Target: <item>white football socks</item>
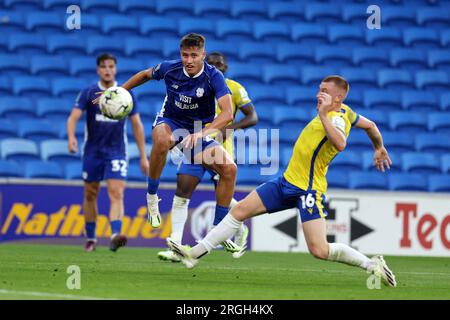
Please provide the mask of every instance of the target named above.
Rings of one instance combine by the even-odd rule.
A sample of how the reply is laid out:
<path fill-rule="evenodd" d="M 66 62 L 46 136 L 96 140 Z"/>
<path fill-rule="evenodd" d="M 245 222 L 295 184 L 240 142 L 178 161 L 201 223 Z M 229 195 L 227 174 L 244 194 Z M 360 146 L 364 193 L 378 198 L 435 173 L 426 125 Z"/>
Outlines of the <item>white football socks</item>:
<path fill-rule="evenodd" d="M 357 266 L 366 270 L 372 263 L 370 259 L 366 256 L 354 249 L 345 244 L 339 243 L 329 243 L 329 249 L 328 260 L 331 261 L 339 262 L 354 266 Z"/>
<path fill-rule="evenodd" d="M 223 220 L 206 235 L 204 239 L 200 240 L 196 246 L 192 248 L 191 255 L 194 258 L 198 258 L 211 251 L 224 241 L 232 237 L 241 226 L 242 222 L 235 219 L 231 214 L 227 214 Z"/>
<path fill-rule="evenodd" d="M 173 199 L 172 209 L 171 214 L 172 229 L 171 234 L 171 238 L 175 240 L 180 243 L 182 243 L 183 234 L 185 225 L 188 215 L 188 207 L 190 199 L 179 197 L 175 195 Z"/>

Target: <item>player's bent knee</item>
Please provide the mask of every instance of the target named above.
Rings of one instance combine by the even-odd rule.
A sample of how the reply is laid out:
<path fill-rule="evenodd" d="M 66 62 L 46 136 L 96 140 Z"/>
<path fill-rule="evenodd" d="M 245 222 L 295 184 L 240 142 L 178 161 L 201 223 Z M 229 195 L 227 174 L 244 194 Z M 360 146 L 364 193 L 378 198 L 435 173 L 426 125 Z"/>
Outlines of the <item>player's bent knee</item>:
<path fill-rule="evenodd" d="M 310 252 L 315 258 L 322 259 L 324 260 L 328 258 L 328 246 L 322 245 L 311 244 L 307 246 Z"/>
<path fill-rule="evenodd" d="M 97 187 L 89 185 L 86 185 L 84 189 L 84 197 L 86 201 L 91 202 L 96 201 L 99 193 L 99 189 Z"/>
<path fill-rule="evenodd" d="M 237 167 L 234 163 L 232 164 L 223 164 L 221 172 L 220 177 L 226 179 L 235 179 L 237 172 Z"/>
<path fill-rule="evenodd" d="M 243 221 L 249 218 L 251 214 L 247 205 L 241 201 L 240 201 L 233 207 L 231 213 L 234 218 L 240 221 Z"/>
<path fill-rule="evenodd" d="M 122 188 L 112 188 L 108 191 L 111 202 L 112 201 L 122 201 L 124 197 L 124 192 Z"/>

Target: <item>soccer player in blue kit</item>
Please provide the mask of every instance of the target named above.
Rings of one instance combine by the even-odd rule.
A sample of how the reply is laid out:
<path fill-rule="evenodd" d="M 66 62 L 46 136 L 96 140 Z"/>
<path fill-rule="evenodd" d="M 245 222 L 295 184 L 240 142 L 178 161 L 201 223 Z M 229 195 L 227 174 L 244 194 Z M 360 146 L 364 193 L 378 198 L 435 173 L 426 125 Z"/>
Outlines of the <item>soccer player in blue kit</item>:
<path fill-rule="evenodd" d="M 129 90 L 150 80 L 164 80 L 166 85 L 166 95 L 161 110 L 157 115 L 153 127 L 152 135 L 153 145 L 151 152 L 150 159 L 147 201 L 149 223 L 156 229 L 160 226 L 161 221 L 158 203 L 160 200 L 157 195 L 160 176 L 165 164 L 168 151 L 175 146 L 184 150 L 186 156 L 186 150 L 191 150 L 194 163 L 199 163 L 219 174 L 220 178 L 216 190 L 216 217 L 224 217 L 228 212 L 230 203 L 234 193 L 237 168 L 232 158 L 218 142 L 208 136 L 223 129 L 233 118 L 231 93 L 221 72 L 204 61 L 206 56 L 205 47 L 205 38 L 201 35 L 192 33 L 184 36 L 180 42 L 180 51 L 181 59 L 163 62 L 154 67 L 142 71 L 136 74 L 123 84 L 123 88 Z M 200 130 L 194 131 L 194 122 L 200 123 Z M 220 112 L 216 117 L 216 99 Z"/>
<path fill-rule="evenodd" d="M 110 244 L 110 250 L 115 251 L 120 247 L 126 245 L 127 241 L 126 237 L 120 234 L 122 225 L 122 219 L 124 215 L 124 204 L 123 200 L 127 174 L 127 152 L 126 119 L 118 120 L 113 120 L 102 115 L 98 105 L 93 102 L 100 92 L 118 84 L 115 80 L 117 59 L 112 55 L 105 53 L 97 57 L 97 73 L 100 78 L 98 82 L 82 90 L 78 96 L 67 122 L 68 144 L 70 152 L 74 153 L 78 152 L 78 143 L 75 134 L 76 125 L 83 113 L 86 112 L 85 141 L 83 151 L 83 168 L 84 194 L 83 209 L 85 220 L 85 228 L 87 239 L 85 246 L 85 251 L 90 252 L 96 249 L 96 221 L 98 213 L 97 200 L 100 189 L 100 181 L 106 179 L 108 193 L 110 201 L 110 209 L 109 214 L 112 234 Z M 140 163 L 141 169 L 146 176 L 149 166 L 145 148 L 145 138 L 144 129 L 133 97 L 134 107 L 129 116 L 140 155 Z"/>

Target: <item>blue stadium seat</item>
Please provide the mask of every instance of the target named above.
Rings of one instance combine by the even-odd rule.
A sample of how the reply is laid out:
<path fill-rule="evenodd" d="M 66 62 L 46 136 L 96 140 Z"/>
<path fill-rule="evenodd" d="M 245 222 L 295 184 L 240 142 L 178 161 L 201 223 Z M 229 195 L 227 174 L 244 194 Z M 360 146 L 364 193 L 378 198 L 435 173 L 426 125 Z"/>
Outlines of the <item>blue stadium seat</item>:
<path fill-rule="evenodd" d="M 286 89 L 286 96 L 288 104 L 293 105 L 306 106 L 306 107 L 315 105 L 317 102 L 316 95 L 318 91 L 318 87 L 291 86 Z"/>
<path fill-rule="evenodd" d="M 439 48 L 439 38 L 438 34 L 435 30 L 431 29 L 423 28 L 409 28 L 404 30 L 403 39 L 403 43 L 407 46 L 411 46 L 415 48 L 423 48 L 427 49 L 434 48 Z"/>
<path fill-rule="evenodd" d="M 267 107 L 263 105 L 262 107 L 257 106 L 258 119 L 257 128 L 268 128 L 276 125 L 273 122 L 273 112 L 276 108 L 280 108 L 287 107 L 287 105 L 283 105 L 269 106 Z"/>
<path fill-rule="evenodd" d="M 147 178 L 141 170 L 139 164 L 131 164 L 128 166 L 127 175 L 127 180 L 129 181 L 146 182 L 147 180 Z"/>
<path fill-rule="evenodd" d="M 120 35 L 123 36 L 128 36 L 133 35 L 138 32 L 138 20 L 128 15 L 107 15 L 102 18 L 101 30 L 104 34 L 116 36 Z"/>
<path fill-rule="evenodd" d="M 193 32 L 202 34 L 204 36 L 208 39 L 214 37 L 216 29 L 215 23 L 211 20 L 207 19 L 203 19 L 199 20 L 198 18 L 183 18 L 178 21 L 179 26 L 178 29 L 178 35 L 183 36 L 186 34 Z"/>
<path fill-rule="evenodd" d="M 278 62 L 283 62 L 288 61 L 293 64 L 308 63 L 314 63 L 314 51 L 310 46 L 306 46 L 297 44 L 287 43 L 281 43 L 276 46 L 276 53 Z"/>
<path fill-rule="evenodd" d="M 402 99 L 402 108 L 404 109 L 420 111 L 438 111 L 439 107 L 438 100 L 436 96 L 433 92 L 425 91 L 414 91 L 410 90 L 408 91 L 404 91 L 401 93 Z"/>
<path fill-rule="evenodd" d="M 292 124 L 296 125 L 299 127 L 303 127 L 311 120 L 309 112 L 305 112 L 305 109 L 300 107 L 278 107 L 273 109 L 273 121 L 272 121 L 275 125 L 280 127 L 285 125 Z"/>
<path fill-rule="evenodd" d="M 86 52 L 90 55 L 98 55 L 102 53 L 107 52 L 120 56 L 124 55 L 124 37 L 95 36 L 90 36 L 87 41 Z"/>
<path fill-rule="evenodd" d="M 405 68 L 413 70 L 424 68 L 427 66 L 425 52 L 412 49 L 399 48 L 391 50 L 390 55 L 390 62 L 392 67 Z"/>
<path fill-rule="evenodd" d="M 348 151 L 349 152 L 343 152 L 338 154 L 333 160 L 330 166 L 330 169 L 334 170 L 349 171 L 357 171 L 362 170 L 362 158 L 360 153 Z"/>
<path fill-rule="evenodd" d="M 71 162 L 66 164 L 65 169 L 65 179 L 72 180 L 82 180 L 82 166 L 81 161 L 79 162 Z"/>
<path fill-rule="evenodd" d="M 400 153 L 407 152 L 411 152 L 415 150 L 414 140 L 412 139 L 410 134 L 403 132 L 388 131 L 382 134 L 384 144 L 389 152 Z"/>
<path fill-rule="evenodd" d="M 121 58 L 121 59 L 117 61 L 117 77 L 127 79 L 136 73 L 140 71 L 149 67 L 146 64 L 143 60 L 132 58 Z"/>
<path fill-rule="evenodd" d="M 398 28 L 388 27 L 383 27 L 380 29 L 370 30 L 366 30 L 366 41 L 368 45 L 373 46 L 379 46 L 387 48 L 398 47 L 402 40 L 402 34 Z"/>
<path fill-rule="evenodd" d="M 431 68 L 437 68 L 442 69 L 448 72 L 450 72 L 450 50 L 431 50 L 429 51 L 428 52 L 428 66 Z"/>
<path fill-rule="evenodd" d="M 367 18 L 368 16 L 366 12 L 367 12 L 367 5 L 359 4 L 345 4 L 345 5 L 342 9 L 342 20 L 347 23 L 350 23 L 354 25 L 361 25 L 366 24 Z"/>
<path fill-rule="evenodd" d="M 149 35 L 153 37 L 178 37 L 178 28 L 176 24 L 170 19 L 166 17 L 146 16 L 148 17 L 143 17 L 140 21 L 140 31 L 142 35 Z"/>
<path fill-rule="evenodd" d="M 46 47 L 45 39 L 43 35 L 28 33 L 17 33 L 9 35 L 9 43 L 8 47 L 9 51 L 16 52 L 23 54 L 32 55 L 45 53 Z"/>
<path fill-rule="evenodd" d="M 450 30 L 445 30 L 441 32 L 440 41 L 442 47 L 447 48 L 449 46 L 450 42 Z"/>
<path fill-rule="evenodd" d="M 285 102 L 285 95 L 283 87 L 276 87 L 276 88 L 272 85 L 252 85 L 247 88 L 249 93 L 251 93 L 252 100 L 255 105 L 264 104 L 279 104 Z"/>
<path fill-rule="evenodd" d="M 260 66 L 254 64 L 242 63 L 230 63 L 229 68 L 227 72 L 227 76 L 232 79 L 246 84 L 247 85 L 256 84 L 260 84 L 262 81 L 262 76 L 263 72 Z"/>
<path fill-rule="evenodd" d="M 416 150 L 422 152 L 426 152 L 433 153 L 437 155 L 441 155 L 450 153 L 450 134 L 428 133 L 424 134 L 417 134 L 415 140 Z"/>
<path fill-rule="evenodd" d="M 138 58 L 150 58 L 154 57 L 155 58 L 162 59 L 162 55 L 161 40 L 157 38 L 139 37 L 127 37 L 125 40 L 125 54 L 128 56 L 132 56 Z M 120 61 L 117 62 L 120 63 Z"/>
<path fill-rule="evenodd" d="M 445 155 L 441 156 L 441 168 L 442 172 L 447 174 L 450 173 L 450 154 Z"/>
<path fill-rule="evenodd" d="M 8 49 L 8 40 L 10 40 L 6 37 L 1 37 L 0 40 L 0 49 L 3 53 L 3 51 L 7 51 Z M 0 12 L 0 14 L 0 20 L 2 17 Z"/>
<path fill-rule="evenodd" d="M 425 115 L 420 112 L 403 111 L 401 112 L 392 112 L 389 114 L 390 122 L 390 129 L 405 132 L 412 133 L 416 133 L 422 131 L 426 131 L 427 125 L 427 119 Z"/>
<path fill-rule="evenodd" d="M 267 13 L 266 3 L 258 1 L 233 1 L 230 5 L 231 13 L 232 17 L 244 19 L 248 21 L 252 21 L 259 20 L 266 18 L 266 11 Z"/>
<path fill-rule="evenodd" d="M 441 164 L 438 157 L 431 153 L 410 152 L 402 154 L 402 167 L 403 171 L 413 173 L 422 173 L 426 174 L 441 173 Z"/>
<path fill-rule="evenodd" d="M 34 75 L 49 77 L 69 75 L 67 59 L 65 59 L 61 56 L 57 56 L 49 55 L 43 56 L 37 55 L 31 57 L 31 73 Z"/>
<path fill-rule="evenodd" d="M 447 10 L 442 10 L 442 8 L 436 7 L 437 8 L 429 7 L 422 7 L 417 10 L 417 23 L 422 26 L 432 28 L 434 29 L 439 28 L 450 28 L 450 12 Z"/>
<path fill-rule="evenodd" d="M 130 16 L 142 16 L 146 15 L 153 14 L 155 13 L 156 7 L 155 1 L 130 0 L 126 0 L 128 1 L 119 1 L 119 11 L 126 14 Z"/>
<path fill-rule="evenodd" d="M 336 44 L 343 47 L 349 47 L 360 46 L 365 44 L 365 35 L 362 28 L 358 26 L 346 25 L 330 25 L 328 28 L 328 34 L 330 43 Z"/>
<path fill-rule="evenodd" d="M 373 147 L 371 142 L 366 133 L 362 130 L 353 130 L 350 134 L 347 140 L 346 151 L 351 151 L 360 153 L 373 150 Z"/>
<path fill-rule="evenodd" d="M 398 69 L 382 69 L 378 71 L 378 85 L 383 88 L 396 90 L 411 89 L 414 87 L 412 78 L 411 73 L 406 70 Z"/>
<path fill-rule="evenodd" d="M 293 3 L 274 1 L 268 3 L 268 15 L 270 19 L 275 20 L 292 23 L 300 20 L 304 20 L 304 8 L 303 3 L 297 2 Z"/>
<path fill-rule="evenodd" d="M 303 67 L 301 70 L 301 74 L 303 83 L 309 85 L 319 85 L 322 79 L 329 75 L 334 74 L 336 73 L 336 69 L 330 66 L 331 67 L 325 66 L 327 67 L 317 66 L 306 66 L 308 67 Z"/>
<path fill-rule="evenodd" d="M 13 138 L 18 137 L 18 133 L 17 126 L 16 122 L 10 119 L 6 119 L 0 118 L 0 140 L 7 138 Z"/>
<path fill-rule="evenodd" d="M 35 106 L 34 108 L 33 100 L 29 98 L 24 97 L 8 96 L 0 97 L 0 117 L 6 117 L 13 120 L 25 118 L 31 118 L 36 117 Z"/>
<path fill-rule="evenodd" d="M 305 19 L 308 21 L 324 23 L 332 23 L 341 22 L 341 14 L 339 10 L 336 10 L 336 8 L 328 4 L 314 3 L 307 3 L 305 7 Z"/>
<path fill-rule="evenodd" d="M 34 141 L 25 139 L 15 138 L 9 139 L 3 139 L 0 143 L 1 158 L 7 160 L 11 160 L 21 162 L 23 161 L 39 159 L 39 153 L 37 145 Z"/>
<path fill-rule="evenodd" d="M 387 51 L 374 50 L 372 47 L 356 47 L 353 51 L 353 64 L 363 67 L 380 69 L 389 66 L 388 57 Z"/>
<path fill-rule="evenodd" d="M 377 83 L 376 74 L 369 69 L 355 68 L 344 68 L 340 70 L 340 74 L 350 83 L 351 93 L 355 89 L 357 90 L 368 89 L 377 87 Z"/>
<path fill-rule="evenodd" d="M 53 79 L 52 86 L 52 92 L 53 96 L 65 98 L 74 100 L 78 93 L 89 85 L 85 80 L 76 78 L 65 77 L 61 78 L 57 78 Z"/>
<path fill-rule="evenodd" d="M 47 50 L 49 53 L 68 56 L 76 55 L 85 53 L 85 47 L 86 45 L 83 38 L 76 35 L 55 35 L 47 37 Z"/>
<path fill-rule="evenodd" d="M 291 39 L 297 43 L 306 45 L 310 45 L 327 44 L 327 32 L 325 27 L 319 24 L 307 23 L 293 23 L 291 31 Z"/>
<path fill-rule="evenodd" d="M 392 163 L 391 165 L 390 163 L 390 169 L 385 168 L 385 172 L 400 172 L 402 171 L 401 164 L 401 158 L 399 154 L 391 151 L 389 147 L 387 147 L 390 159 L 391 159 Z M 374 152 L 372 151 L 367 151 L 362 154 L 362 166 L 364 170 L 369 171 L 377 171 L 377 169 L 374 163 Z"/>
<path fill-rule="evenodd" d="M 344 102 L 344 103 L 349 105 L 353 107 L 354 106 L 358 107 L 359 106 L 363 106 L 363 91 L 361 90 L 353 90 L 354 88 L 352 85 L 352 90 L 350 90 Z"/>
<path fill-rule="evenodd" d="M 14 76 L 23 75 L 27 75 L 29 72 L 29 61 L 24 55 L 10 54 L 0 54 L 0 72 L 4 75 Z"/>
<path fill-rule="evenodd" d="M 416 20 L 416 11 L 414 7 L 408 6 L 400 6 L 402 7 L 394 6 L 383 6 L 381 12 L 381 19 L 382 25 L 395 26 L 403 27 L 408 26 L 415 26 Z"/>
<path fill-rule="evenodd" d="M 441 113 L 432 113 L 428 115 L 428 130 L 440 133 L 450 134 L 450 113 L 443 113 L 439 112 Z"/>
<path fill-rule="evenodd" d="M 214 52 L 220 52 L 226 56 L 228 62 L 233 61 L 239 60 L 239 47 L 235 45 L 236 44 L 232 41 L 216 40 L 208 40 L 206 44 L 206 49 L 208 54 Z"/>
<path fill-rule="evenodd" d="M 81 161 L 79 153 L 78 155 L 76 155 L 68 152 L 68 144 L 67 140 L 50 139 L 48 140 L 43 140 L 41 143 L 41 159 L 44 161 L 54 161 L 61 164 L 65 164 L 71 162 L 79 162 Z"/>
<path fill-rule="evenodd" d="M 40 34 L 50 34 L 58 32 L 63 32 L 65 29 L 65 16 L 58 13 L 52 12 L 29 12 L 26 17 L 26 26 L 27 30 L 33 32 L 37 32 Z"/>
<path fill-rule="evenodd" d="M 349 173 L 349 187 L 352 189 L 367 189 L 384 190 L 388 189 L 388 185 L 387 176 L 381 173 L 375 172 L 369 172 L 353 171 Z"/>
<path fill-rule="evenodd" d="M 230 3 L 226 1 L 218 1 L 200 0 L 196 0 L 194 4 L 194 15 L 201 17 L 206 17 L 210 19 L 220 19 L 227 18 L 231 17 L 230 7 Z"/>
<path fill-rule="evenodd" d="M 392 111 L 393 107 L 394 108 L 400 109 L 401 103 L 401 99 L 400 95 L 397 91 L 391 90 L 365 90 L 364 93 L 364 103 L 365 107 L 380 110 Z"/>
<path fill-rule="evenodd" d="M 50 86 L 46 79 L 39 77 L 24 76 L 22 77 L 18 77 L 13 79 L 13 91 L 15 95 L 21 95 L 29 97 L 37 97 L 48 96 L 50 93 Z"/>
<path fill-rule="evenodd" d="M 448 75 L 445 71 L 426 71 L 420 71 L 416 72 L 415 77 L 415 81 L 417 89 L 442 91 L 450 89 L 450 81 Z"/>
<path fill-rule="evenodd" d="M 327 65 L 335 67 L 344 66 L 348 66 L 352 64 L 352 55 L 351 51 L 347 50 L 341 50 L 333 46 L 317 46 L 315 49 L 315 60 L 316 64 L 321 65 Z"/>
<path fill-rule="evenodd" d="M 267 64 L 262 67 L 263 75 L 263 79 L 265 83 L 271 83 L 279 85 L 287 85 L 285 86 L 300 84 L 300 77 L 299 73 L 296 69 L 291 66 L 287 65 L 273 64 Z"/>
<path fill-rule="evenodd" d="M 440 106 L 441 110 L 445 111 L 450 110 L 450 92 L 445 92 L 441 94 L 440 101 Z"/>
<path fill-rule="evenodd" d="M 75 129 L 75 134 L 79 144 L 79 148 L 80 150 L 82 146 L 80 142 L 84 141 L 85 135 L 85 125 L 86 125 L 85 121 L 82 120 L 77 123 L 76 131 Z M 63 139 L 67 139 L 67 135 L 66 122 L 61 122 L 63 123 L 59 123 L 58 134 L 58 138 Z"/>
<path fill-rule="evenodd" d="M 428 178 L 428 190 L 432 192 L 450 192 L 450 175 L 429 175 Z"/>
<path fill-rule="evenodd" d="M 139 100 L 138 99 L 139 103 L 142 100 L 151 103 L 159 102 L 161 106 L 164 98 L 166 94 L 166 88 L 164 82 L 160 81 L 159 82 L 153 81 L 154 82 L 146 85 L 140 86 L 134 89 L 133 92 Z"/>
<path fill-rule="evenodd" d="M 42 117 L 50 120 L 58 120 L 65 121 L 69 115 L 73 107 L 74 101 L 66 99 L 54 98 L 42 98 L 37 101 L 37 109 L 36 111 L 38 116 L 42 118 Z"/>
<path fill-rule="evenodd" d="M 22 169 L 19 165 L 19 164 L 13 161 L 0 160 L 0 177 L 23 177 L 23 173 Z"/>
<path fill-rule="evenodd" d="M 162 15 L 173 18 L 179 18 L 193 15 L 193 7 L 192 3 L 187 1 L 169 0 L 162 1 L 156 1 L 156 12 L 160 15 Z"/>
<path fill-rule="evenodd" d="M 327 173 L 326 177 L 328 184 L 328 188 L 334 188 L 347 189 L 349 186 L 348 172 L 337 171 L 330 168 L 330 169 Z"/>
<path fill-rule="evenodd" d="M 289 41 L 290 39 L 290 30 L 287 24 L 282 23 L 273 21 L 256 21 L 253 26 L 254 30 L 253 32 L 254 38 L 260 41 L 269 41 L 272 43 L 278 42 Z"/>
<path fill-rule="evenodd" d="M 253 63 L 269 63 L 276 62 L 275 48 L 267 45 L 263 43 L 253 42 L 244 42 L 240 44 L 239 50 L 240 48 L 239 55 L 240 59 L 245 61 L 249 60 Z"/>
<path fill-rule="evenodd" d="M 20 11 L 4 10 L 0 10 L 0 18 L 2 22 L 1 24 L 2 30 L 3 31 L 7 34 L 11 34 L 13 33 L 25 31 L 25 17 L 24 13 Z"/>
<path fill-rule="evenodd" d="M 10 78 L 5 76 L 0 76 L 0 95 L 4 96 L 7 95 L 12 94 L 12 85 L 10 81 Z"/>
<path fill-rule="evenodd" d="M 4 2 L 4 6 L 7 8 L 12 8 L 18 11 L 35 11 L 41 9 L 41 1 L 37 0 L 6 0 L 2 2 Z"/>
<path fill-rule="evenodd" d="M 393 173 L 388 175 L 389 179 L 389 189 L 396 191 L 428 191 L 428 186 L 426 178 L 422 174 L 400 173 Z"/>
<path fill-rule="evenodd" d="M 78 56 L 70 58 L 69 63 L 69 67 L 70 73 L 72 76 L 83 77 L 95 77 L 96 75 L 96 59 L 93 57 Z"/>
<path fill-rule="evenodd" d="M 253 39 L 252 30 L 251 24 L 247 21 L 241 20 L 230 20 L 224 19 L 226 20 L 218 20 L 216 27 L 216 37 L 221 39 L 239 41 L 250 41 Z"/>
<path fill-rule="evenodd" d="M 25 178 L 39 178 L 60 179 L 64 179 L 64 175 L 62 167 L 58 163 L 54 162 L 36 161 L 29 161 L 25 163 Z"/>
<path fill-rule="evenodd" d="M 20 137 L 33 140 L 37 142 L 48 139 L 54 139 L 58 138 L 59 131 L 56 124 L 52 123 L 51 121 L 45 120 L 35 120 L 26 119 L 18 121 L 18 132 Z"/>
<path fill-rule="evenodd" d="M 82 0 L 81 3 L 81 10 L 97 14 L 107 14 L 116 12 L 118 5 L 119 0 L 110 0 L 106 1 L 102 0 Z"/>
<path fill-rule="evenodd" d="M 99 35 L 101 31 L 101 23 L 100 15 L 94 14 L 83 13 L 82 16 L 81 21 L 82 29 L 83 36 L 90 35 Z"/>

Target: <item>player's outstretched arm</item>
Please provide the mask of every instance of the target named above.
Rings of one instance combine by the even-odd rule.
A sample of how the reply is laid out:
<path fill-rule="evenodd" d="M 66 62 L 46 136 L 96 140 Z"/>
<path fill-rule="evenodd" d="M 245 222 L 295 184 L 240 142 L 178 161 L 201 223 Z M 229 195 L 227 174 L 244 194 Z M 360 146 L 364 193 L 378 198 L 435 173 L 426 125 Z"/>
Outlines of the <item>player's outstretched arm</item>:
<path fill-rule="evenodd" d="M 75 133 L 76 131 L 76 127 L 79 120 L 82 115 L 82 110 L 78 108 L 73 108 L 68 118 L 66 127 L 68 136 L 68 148 L 70 153 L 77 153 L 78 151 L 78 144 Z"/>
<path fill-rule="evenodd" d="M 141 71 L 135 74 L 121 86 L 127 90 L 130 90 L 152 79 L 153 69 L 154 68 L 150 68 Z"/>
<path fill-rule="evenodd" d="M 370 139 L 373 145 L 375 150 L 374 155 L 374 163 L 378 171 L 385 172 L 385 165 L 389 170 L 392 162 L 384 145 L 383 141 L 382 136 L 378 128 L 374 122 L 360 115 L 358 122 L 354 125 L 357 127 L 365 130 L 366 133 Z"/>

